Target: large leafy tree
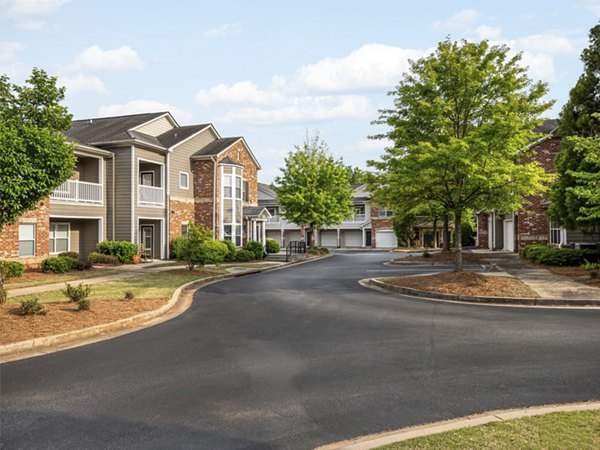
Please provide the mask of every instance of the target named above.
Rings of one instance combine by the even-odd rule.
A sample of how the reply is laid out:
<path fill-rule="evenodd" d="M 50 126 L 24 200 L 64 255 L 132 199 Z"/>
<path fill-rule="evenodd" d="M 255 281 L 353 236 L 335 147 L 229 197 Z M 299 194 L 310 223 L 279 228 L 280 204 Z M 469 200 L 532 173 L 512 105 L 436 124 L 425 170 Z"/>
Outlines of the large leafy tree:
<path fill-rule="evenodd" d="M 351 217 L 353 213 L 351 205 L 350 172 L 341 160 L 337 160 L 328 153 L 328 147 L 316 132 L 312 137 L 308 135 L 302 147 L 295 146 L 295 151 L 289 153 L 285 160 L 285 167 L 281 168 L 282 175 L 275 178 L 277 197 L 281 207 L 283 216 L 289 221 L 306 226 L 310 230 L 320 230 L 322 227 L 337 224 Z M 315 233 L 312 234 L 314 244 Z"/>
<path fill-rule="evenodd" d="M 33 68 L 32 74 L 23 86 L 11 84 L 7 75 L 0 75 L 0 230 L 4 225 L 14 223 L 20 215 L 35 208 L 38 203 L 72 175 L 75 165 L 74 149 L 62 132 L 70 128 L 72 117 L 61 103 L 64 99 L 65 89 L 56 85 L 56 78 L 47 75 L 45 71 Z"/>
<path fill-rule="evenodd" d="M 381 160 L 369 163 L 378 170 L 370 185 L 379 202 L 395 210 L 413 209 L 423 202 L 436 204 L 455 217 L 455 271 L 463 271 L 460 231 L 463 215 L 470 210 L 486 209 L 513 210 L 521 206 L 524 196 L 541 192 L 548 177 L 536 162 L 522 163 L 520 159 L 533 139 L 533 129 L 539 122 L 538 118 L 552 104 L 542 99 L 547 92 L 547 86 L 540 82 L 533 83 L 520 63 L 521 55 L 510 56 L 507 46 L 492 46 L 488 43 L 453 42 L 447 39 L 429 56 L 411 63 L 410 69 L 390 95 L 394 96 L 394 108 L 381 111 L 376 123 L 389 126 L 389 132 L 374 137 L 391 139 L 394 145 L 387 149 Z"/>

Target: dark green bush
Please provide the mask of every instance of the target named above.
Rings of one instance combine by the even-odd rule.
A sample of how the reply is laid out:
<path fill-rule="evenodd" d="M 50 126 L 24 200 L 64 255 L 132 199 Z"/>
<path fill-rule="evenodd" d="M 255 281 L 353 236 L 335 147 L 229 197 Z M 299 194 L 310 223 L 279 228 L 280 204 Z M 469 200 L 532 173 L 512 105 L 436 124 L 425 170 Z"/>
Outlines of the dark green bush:
<path fill-rule="evenodd" d="M 120 263 L 117 257 L 112 255 L 107 255 L 95 252 L 93 252 L 88 255 L 88 262 L 92 264 L 107 264 L 116 265 Z"/>
<path fill-rule="evenodd" d="M 88 270 L 92 268 L 92 264 L 89 262 L 79 261 L 77 264 L 76 269 L 81 271 L 86 270 Z"/>
<path fill-rule="evenodd" d="M 81 311 L 82 310 L 90 310 L 91 306 L 91 301 L 88 299 L 83 299 L 78 302 L 77 309 Z"/>
<path fill-rule="evenodd" d="M 51 257 L 44 259 L 41 263 L 42 272 L 49 273 L 62 274 L 76 269 L 78 264 L 78 260 L 68 256 L 59 256 L 55 257 Z"/>
<path fill-rule="evenodd" d="M 234 243 L 230 240 L 224 240 L 220 242 L 222 242 L 226 245 L 228 249 L 228 253 L 225 257 L 225 261 L 228 262 L 232 262 L 236 261 L 236 257 L 237 249 Z"/>
<path fill-rule="evenodd" d="M 248 250 L 242 249 L 241 250 L 237 250 L 236 255 L 236 261 L 241 262 L 246 262 L 251 261 L 256 259 L 254 252 Z"/>
<path fill-rule="evenodd" d="M 244 250 L 250 251 L 250 252 L 254 253 L 255 258 L 253 259 L 263 259 L 265 250 L 264 249 L 263 244 L 257 241 L 249 241 L 244 245 Z"/>
<path fill-rule="evenodd" d="M 585 270 L 592 271 L 596 270 L 600 270 L 600 263 L 598 262 L 592 262 L 586 261 L 585 263 L 581 265 L 581 268 Z"/>
<path fill-rule="evenodd" d="M 311 247 L 307 249 L 307 253 L 311 255 L 318 255 L 329 254 L 330 252 L 328 248 L 324 247 Z"/>
<path fill-rule="evenodd" d="M 96 252 L 108 255 L 116 256 L 121 263 L 126 264 L 130 264 L 132 261 L 132 257 L 138 253 L 137 245 L 128 241 L 104 241 L 96 244 Z"/>
<path fill-rule="evenodd" d="M 124 296 L 124 300 L 133 300 L 135 297 L 134 293 L 131 291 L 126 291 Z"/>
<path fill-rule="evenodd" d="M 273 254 L 274 253 L 279 253 L 280 251 L 280 244 L 277 240 L 271 239 L 267 239 L 265 248 L 267 253 Z"/>
<path fill-rule="evenodd" d="M 178 260 L 183 260 L 184 258 L 182 255 L 184 247 L 187 241 L 187 237 L 179 236 L 171 240 L 171 256 L 174 258 Z"/>
<path fill-rule="evenodd" d="M 73 286 L 65 282 L 65 289 L 60 291 L 68 298 L 70 302 L 79 302 L 87 298 L 87 297 L 91 291 L 91 285 L 85 285 L 81 283 L 77 286 Z"/>
<path fill-rule="evenodd" d="M 57 256 L 61 257 L 66 256 L 76 259 L 79 259 L 79 254 L 78 252 L 70 251 L 65 251 L 67 252 L 62 252 L 57 255 Z"/>
<path fill-rule="evenodd" d="M 46 315 L 47 312 L 43 305 L 39 303 L 38 297 L 33 299 L 25 300 L 21 302 L 20 310 L 21 314 L 26 315 Z"/>
<path fill-rule="evenodd" d="M 541 244 L 535 244 L 526 247 L 523 251 L 523 255 L 526 259 L 539 264 L 557 266 L 579 266 L 587 262 L 598 262 L 600 259 L 600 252 L 595 250 L 581 249 L 572 249 L 552 247 Z"/>
<path fill-rule="evenodd" d="M 6 279 L 10 278 L 14 278 L 22 276 L 24 269 L 24 265 L 19 262 L 15 261 L 0 261 L 0 270 L 2 277 Z"/>
<path fill-rule="evenodd" d="M 221 264 L 229 253 L 229 249 L 227 245 L 220 241 L 212 239 L 210 239 L 201 243 L 199 249 L 199 257 L 195 262 L 201 267 L 207 264 L 213 264 L 217 265 Z"/>
<path fill-rule="evenodd" d="M 522 254 L 524 258 L 529 260 L 534 261 L 542 254 L 548 251 L 549 247 L 544 244 L 534 244 L 526 246 L 522 251 Z"/>

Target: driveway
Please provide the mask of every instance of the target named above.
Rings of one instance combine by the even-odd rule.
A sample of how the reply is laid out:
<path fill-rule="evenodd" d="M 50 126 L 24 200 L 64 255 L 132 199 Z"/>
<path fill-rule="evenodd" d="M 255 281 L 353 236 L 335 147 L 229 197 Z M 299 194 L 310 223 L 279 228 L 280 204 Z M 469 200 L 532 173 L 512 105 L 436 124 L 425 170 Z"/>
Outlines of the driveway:
<path fill-rule="evenodd" d="M 431 268 L 383 266 L 392 255 L 379 252 L 340 252 L 327 259 L 283 270 L 248 276 L 210 286 L 197 292 L 193 306 L 182 316 L 152 328 L 110 340 L 45 356 L 6 364 L 1 367 L 1 441 L 3 448 L 207 448 L 307 448 L 356 436 L 495 409 L 600 399 L 600 310 L 531 309 L 452 304 L 397 297 L 363 288 L 357 282 L 360 278 L 427 271 Z"/>

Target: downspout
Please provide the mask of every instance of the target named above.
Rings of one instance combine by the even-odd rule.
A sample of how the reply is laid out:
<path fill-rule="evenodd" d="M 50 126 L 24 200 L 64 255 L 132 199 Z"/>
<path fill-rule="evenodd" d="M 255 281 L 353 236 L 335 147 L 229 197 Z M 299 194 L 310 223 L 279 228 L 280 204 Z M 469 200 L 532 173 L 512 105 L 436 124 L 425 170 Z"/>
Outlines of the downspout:
<path fill-rule="evenodd" d="M 138 181 L 137 179 L 138 177 L 137 171 L 135 165 L 135 149 L 134 145 L 131 145 L 131 208 L 131 224 L 130 231 L 131 235 L 129 241 L 135 244 L 135 230 L 137 229 L 135 217 L 135 200 L 137 188 L 136 185 Z"/>
<path fill-rule="evenodd" d="M 170 239 L 169 241 L 170 234 L 170 153 L 167 153 L 166 159 L 165 190 L 166 213 L 165 236 L 165 242 L 162 244 L 166 246 L 166 259 L 170 259 Z M 189 179 L 188 184 L 189 186 Z"/>
<path fill-rule="evenodd" d="M 111 194 L 112 198 L 112 215 L 111 219 L 112 225 L 112 239 L 110 240 L 114 241 L 115 239 L 115 184 L 115 163 L 116 155 L 113 155 L 112 160 L 112 178 L 111 182 L 112 186 L 112 190 Z"/>
<path fill-rule="evenodd" d="M 211 156 L 211 160 L 213 161 L 213 168 L 214 166 L 213 175 L 213 200 L 212 204 L 213 214 L 212 226 L 213 230 L 213 238 L 218 239 L 216 235 L 216 195 L 217 173 L 217 162 L 216 157 Z"/>

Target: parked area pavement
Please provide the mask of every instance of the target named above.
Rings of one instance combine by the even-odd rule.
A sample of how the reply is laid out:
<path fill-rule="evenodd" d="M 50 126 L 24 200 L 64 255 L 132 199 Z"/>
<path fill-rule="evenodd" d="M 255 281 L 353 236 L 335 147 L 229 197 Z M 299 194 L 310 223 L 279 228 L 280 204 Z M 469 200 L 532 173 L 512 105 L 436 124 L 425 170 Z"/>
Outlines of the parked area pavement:
<path fill-rule="evenodd" d="M 600 399 L 599 310 L 506 308 L 434 302 L 371 291 L 357 284 L 362 278 L 414 274 L 453 269 L 449 267 L 384 266 L 394 255 L 381 252 L 336 252 L 332 257 L 279 270 L 237 278 L 202 288 L 195 293 L 192 305 L 184 314 L 158 325 L 112 339 L 39 357 L 2 364 L 2 405 L 0 446 L 7 448 L 93 448 L 279 448 L 304 449 L 375 433 L 481 413 L 485 411 Z"/>

